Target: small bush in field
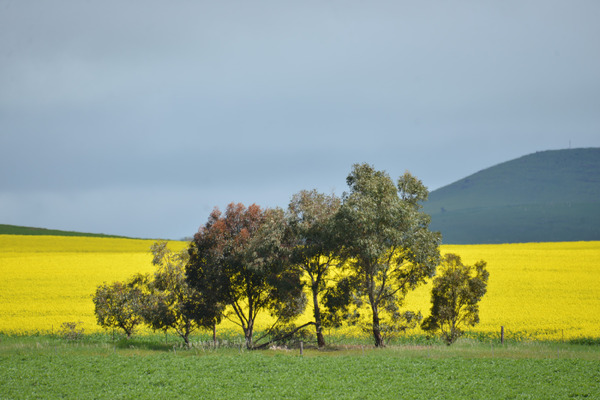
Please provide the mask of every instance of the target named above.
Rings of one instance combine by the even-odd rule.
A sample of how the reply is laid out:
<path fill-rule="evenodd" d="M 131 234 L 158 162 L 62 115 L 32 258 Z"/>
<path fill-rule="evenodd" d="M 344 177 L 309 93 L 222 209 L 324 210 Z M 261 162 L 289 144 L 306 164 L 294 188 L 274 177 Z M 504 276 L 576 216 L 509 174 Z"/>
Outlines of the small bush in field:
<path fill-rule="evenodd" d="M 81 327 L 82 323 L 81 321 L 78 322 L 63 322 L 60 328 L 59 333 L 64 339 L 69 340 L 76 340 L 82 338 L 85 330 Z"/>

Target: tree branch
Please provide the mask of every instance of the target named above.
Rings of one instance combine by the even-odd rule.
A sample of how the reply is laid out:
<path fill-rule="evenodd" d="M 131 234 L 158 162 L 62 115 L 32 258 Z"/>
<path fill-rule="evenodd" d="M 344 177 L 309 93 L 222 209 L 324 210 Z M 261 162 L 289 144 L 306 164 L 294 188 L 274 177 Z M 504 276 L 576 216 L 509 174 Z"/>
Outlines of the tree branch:
<path fill-rule="evenodd" d="M 277 341 L 282 340 L 291 336 L 292 336 L 301 329 L 302 329 L 310 325 L 314 325 L 316 326 L 315 322 L 310 321 L 298 327 L 292 331 L 282 336 L 273 339 L 259 346 L 254 347 L 253 349 L 262 349 L 267 347 L 273 343 Z"/>

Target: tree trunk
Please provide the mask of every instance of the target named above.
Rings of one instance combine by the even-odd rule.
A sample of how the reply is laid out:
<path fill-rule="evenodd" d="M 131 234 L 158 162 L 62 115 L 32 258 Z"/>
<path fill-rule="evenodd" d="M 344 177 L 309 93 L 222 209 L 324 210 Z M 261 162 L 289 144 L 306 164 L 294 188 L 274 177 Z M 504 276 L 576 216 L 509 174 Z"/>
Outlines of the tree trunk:
<path fill-rule="evenodd" d="M 374 284 L 373 277 L 367 274 L 366 284 L 368 295 L 369 301 L 372 311 L 372 328 L 375 346 L 378 347 L 383 347 L 384 344 L 380 329 L 380 320 L 378 311 L 378 307 L 379 301 L 376 301 L 374 294 Z"/>
<path fill-rule="evenodd" d="M 381 334 L 380 327 L 380 321 L 377 307 L 372 306 L 373 321 L 373 325 L 372 330 L 373 330 L 374 342 L 376 347 L 384 347 L 384 342 Z"/>
<path fill-rule="evenodd" d="M 253 347 L 253 320 L 251 323 L 250 321 L 247 327 L 244 331 L 246 344 L 247 349 L 252 349 Z"/>
<path fill-rule="evenodd" d="M 190 332 L 190 325 L 189 320 L 186 324 L 186 325 L 184 328 L 183 334 L 181 335 L 185 343 L 187 348 L 190 348 L 189 336 Z"/>
<path fill-rule="evenodd" d="M 313 300 L 314 308 L 314 315 L 316 327 L 316 332 L 318 347 L 321 348 L 325 346 L 325 342 L 324 337 L 322 331 L 322 323 L 319 305 L 318 302 L 318 285 L 313 282 L 312 287 Z"/>

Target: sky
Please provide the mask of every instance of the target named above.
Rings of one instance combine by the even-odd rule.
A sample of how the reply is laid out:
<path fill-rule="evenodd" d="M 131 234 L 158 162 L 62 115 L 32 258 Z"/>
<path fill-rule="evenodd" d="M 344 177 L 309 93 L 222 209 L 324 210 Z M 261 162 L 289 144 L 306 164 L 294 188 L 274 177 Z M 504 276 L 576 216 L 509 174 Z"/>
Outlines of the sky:
<path fill-rule="evenodd" d="M 293 194 L 307 188 L 342 195 L 353 164 L 367 162 L 395 179 L 408 170 L 432 191 L 493 165 L 538 151 L 600 146 L 600 4 L 597 0 L 441 1 L 283 1 L 194 1 L 120 0 L 84 1 L 0 0 L 0 223 L 147 238 L 180 239 L 194 234 L 216 206 L 223 210 L 230 202 L 285 208 Z"/>

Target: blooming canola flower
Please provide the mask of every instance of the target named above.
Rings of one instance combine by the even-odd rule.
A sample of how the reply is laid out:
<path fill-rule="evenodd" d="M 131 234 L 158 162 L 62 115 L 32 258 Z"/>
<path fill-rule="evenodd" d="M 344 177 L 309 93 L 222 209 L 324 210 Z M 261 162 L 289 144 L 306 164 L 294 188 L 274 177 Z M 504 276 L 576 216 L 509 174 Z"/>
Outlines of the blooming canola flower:
<path fill-rule="evenodd" d="M 580 337 L 598 337 L 600 322 L 600 242 L 585 242 L 533 243 L 489 245 L 442 245 L 441 253 L 458 253 L 465 264 L 473 264 L 479 260 L 485 260 L 490 274 L 487 292 L 480 304 L 480 323 L 470 332 L 495 333 L 503 326 L 507 335 L 544 339 L 564 339 Z M 57 332 L 63 322 L 81 322 L 85 332 L 101 331 L 95 320 L 92 298 L 97 286 L 103 283 L 126 279 L 136 273 L 149 273 L 154 271 L 150 247 L 154 241 L 133 239 L 47 236 L 0 235 L 0 332 L 15 333 Z M 406 309 L 421 311 L 424 316 L 429 315 L 431 282 L 408 294 L 406 301 Z M 363 335 L 357 328 L 345 327 L 343 334 Z M 187 242 L 172 242 L 168 245 L 175 250 L 185 248 Z M 232 322 L 225 320 L 218 329 L 238 329 Z M 256 322 L 266 326 L 270 318 L 266 316 Z M 309 306 L 303 319 L 309 320 L 312 310 Z"/>

